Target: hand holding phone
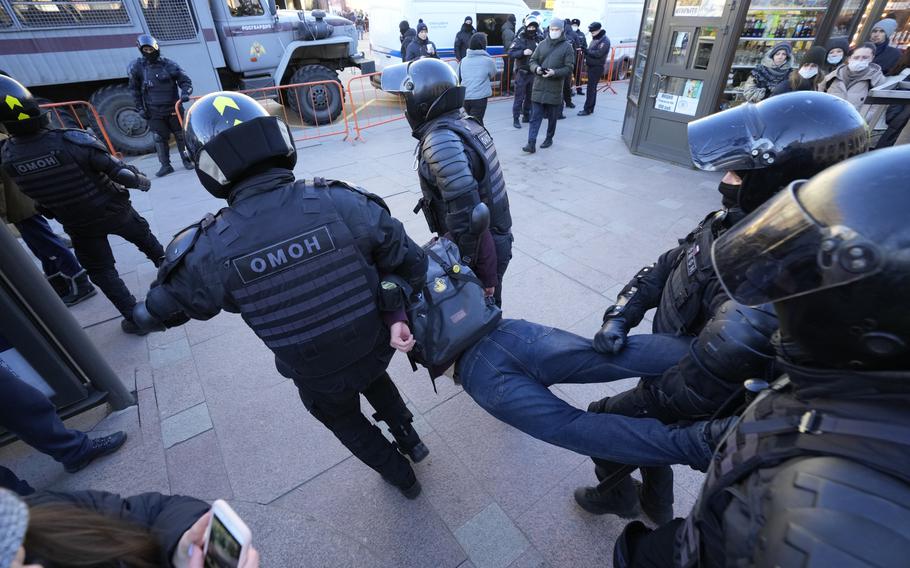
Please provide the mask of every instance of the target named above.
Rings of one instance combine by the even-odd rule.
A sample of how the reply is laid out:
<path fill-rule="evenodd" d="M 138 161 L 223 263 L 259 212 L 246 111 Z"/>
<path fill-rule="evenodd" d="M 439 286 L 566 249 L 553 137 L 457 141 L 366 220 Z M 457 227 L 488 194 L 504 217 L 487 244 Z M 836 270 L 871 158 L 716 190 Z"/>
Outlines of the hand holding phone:
<path fill-rule="evenodd" d="M 213 504 L 210 516 L 210 520 L 205 537 L 203 567 L 208 568 L 245 568 L 251 565 L 248 563 L 251 547 L 251 531 L 230 506 L 224 500 L 216 500 Z"/>

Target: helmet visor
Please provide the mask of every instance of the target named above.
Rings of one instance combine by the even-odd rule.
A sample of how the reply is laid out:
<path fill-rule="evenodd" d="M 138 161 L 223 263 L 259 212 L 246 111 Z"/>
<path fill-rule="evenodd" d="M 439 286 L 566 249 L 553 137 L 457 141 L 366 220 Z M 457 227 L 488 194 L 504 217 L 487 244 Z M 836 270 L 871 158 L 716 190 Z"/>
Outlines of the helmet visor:
<path fill-rule="evenodd" d="M 381 89 L 386 92 L 401 93 L 413 90 L 413 86 L 406 88 L 409 76 L 409 63 L 401 63 L 384 68 L 381 77 Z"/>
<path fill-rule="evenodd" d="M 771 150 L 773 146 L 770 142 L 760 139 L 764 128 L 754 104 L 747 103 L 737 107 L 690 122 L 687 128 L 687 135 L 691 155 L 694 165 L 701 170 L 710 171 L 749 170 L 765 167 L 773 163 L 773 158 L 766 150 Z M 770 163 L 766 161 L 768 157 L 772 159 Z"/>
<path fill-rule="evenodd" d="M 712 248 L 712 261 L 721 282 L 728 294 L 740 303 L 752 306 L 783 300 L 850 283 L 875 274 L 881 267 L 881 255 L 876 245 L 848 227 L 841 225 L 824 226 L 812 217 L 799 201 L 799 188 L 804 182 L 798 181 L 793 183 L 729 230 L 715 242 Z"/>

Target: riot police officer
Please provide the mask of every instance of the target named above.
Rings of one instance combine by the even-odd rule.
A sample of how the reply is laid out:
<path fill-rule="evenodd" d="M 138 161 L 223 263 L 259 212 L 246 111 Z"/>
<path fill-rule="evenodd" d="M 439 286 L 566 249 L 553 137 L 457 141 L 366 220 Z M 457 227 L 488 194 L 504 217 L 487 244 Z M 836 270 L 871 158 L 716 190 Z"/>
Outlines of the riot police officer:
<path fill-rule="evenodd" d="M 521 129 L 521 122 L 528 123 L 530 119 L 531 99 L 531 93 L 534 77 L 530 70 L 529 64 L 531 56 L 539 43 L 539 25 L 537 21 L 531 19 L 516 35 L 514 40 L 508 50 L 509 57 L 514 61 L 515 81 L 515 92 L 512 109 L 513 119 L 513 127 Z"/>
<path fill-rule="evenodd" d="M 824 93 L 802 92 L 773 97 L 758 104 L 744 105 L 689 123 L 688 140 L 693 161 L 701 170 L 732 170 L 720 185 L 724 210 L 710 213 L 678 246 L 660 256 L 656 263 L 643 269 L 622 289 L 615 304 L 606 310 L 603 327 L 594 338 L 594 348 L 604 353 L 620 353 L 629 331 L 640 323 L 646 311 L 656 307 L 652 333 L 696 337 L 688 354 L 661 376 L 644 379 L 632 390 L 592 403 L 588 410 L 658 418 L 668 424 L 711 417 L 717 411 L 728 415 L 743 397 L 741 386 L 749 378 L 766 379 L 772 357 L 769 339 L 776 326 L 773 310 L 749 308 L 732 303 L 718 281 L 709 259 L 712 243 L 741 219 L 793 180 L 804 178 L 851 156 L 865 151 L 868 143 L 865 122 L 850 104 Z M 672 519 L 673 477 L 671 468 L 642 468 L 643 487 L 637 488 L 625 466 L 595 459 L 598 487 L 580 487 L 575 493 L 575 501 L 590 513 L 632 516 L 642 510 L 658 523 Z M 721 409 L 729 399 L 730 408 Z"/>
<path fill-rule="evenodd" d="M 184 136 L 175 112 L 175 105 L 178 100 L 188 102 L 193 89 L 191 80 L 177 63 L 161 56 L 157 41 L 151 35 L 140 35 L 137 40 L 137 46 L 142 56 L 131 63 L 128 70 L 130 89 L 133 95 L 137 111 L 148 121 L 149 128 L 153 133 L 157 154 L 161 167 L 155 175 L 161 177 L 173 172 L 170 160 L 169 143 L 172 132 L 185 169 L 193 169 L 193 164 L 186 152 Z M 180 91 L 178 98 L 178 86 Z"/>
<path fill-rule="evenodd" d="M 415 210 L 422 209 L 427 219 L 430 230 L 440 235 L 448 234 L 458 246 L 464 262 L 473 268 L 488 290 L 492 292 L 497 305 L 501 305 L 502 280 L 512 256 L 511 214 L 504 179 L 491 135 L 482 124 L 462 112 L 465 92 L 452 68 L 442 61 L 424 59 L 388 67 L 382 73 L 382 90 L 403 93 L 406 101 L 406 114 L 414 137 L 418 139 L 418 175 L 423 196 Z M 470 217 L 475 205 L 484 201 L 491 214 L 490 228 L 495 246 L 495 274 L 486 272 L 487 267 L 475 263 L 480 237 L 469 232 Z"/>
<path fill-rule="evenodd" d="M 393 346 L 408 342 L 411 335 L 400 307 L 403 298 L 394 285 L 380 282 L 382 274 L 396 275 L 412 285 L 423 284 L 427 261 L 421 248 L 408 238 L 400 222 L 391 217 L 381 198 L 348 184 L 332 180 L 296 181 L 292 170 L 298 158 L 289 127 L 248 96 L 231 92 L 217 92 L 198 99 L 186 115 L 186 137 L 202 185 L 213 195 L 228 202 L 229 206 L 180 232 L 168 247 L 166 259 L 144 302 L 136 307 L 136 321 L 152 330 L 182 324 L 189 318 L 207 320 L 222 310 L 238 313 L 275 355 L 277 370 L 296 384 L 305 407 L 355 455 L 411 499 L 419 494 L 420 486 L 404 453 L 417 462 L 429 453 L 411 426 L 412 416 L 386 371 L 394 351 Z M 385 421 L 398 445 L 390 443 L 360 411 L 361 392 L 377 411 L 373 418 Z"/>
<path fill-rule="evenodd" d="M 150 180 L 137 169 L 112 156 L 104 145 L 91 133 L 78 129 L 50 129 L 47 113 L 42 111 L 33 96 L 23 85 L 6 76 L 0 76 L 0 106 L 0 119 L 10 135 L 0 150 L 0 161 L 5 171 L 23 193 L 36 202 L 42 214 L 57 218 L 71 238 L 75 255 L 93 283 L 100 288 L 124 318 L 121 325 L 124 332 L 144 334 L 132 322 L 132 310 L 136 301 L 116 270 L 114 257 L 108 239 L 111 234 L 118 235 L 137 246 L 154 264 L 159 264 L 164 254 L 162 246 L 151 232 L 148 223 L 132 206 L 127 188 L 150 189 Z"/>
<path fill-rule="evenodd" d="M 781 377 L 760 393 L 718 447 L 699 498 L 688 519 L 676 519 L 652 532 L 637 521 L 626 527 L 614 550 L 614 566 L 778 566 L 782 568 L 813 566 L 905 566 L 910 552 L 910 381 L 910 229 L 906 221 L 910 200 L 905 181 L 910 175 L 910 147 L 900 147 L 853 158 L 804 182 L 795 182 L 715 242 L 712 261 L 721 283 L 734 299 L 750 306 L 772 302 L 780 321 L 779 339 L 775 343 Z"/>

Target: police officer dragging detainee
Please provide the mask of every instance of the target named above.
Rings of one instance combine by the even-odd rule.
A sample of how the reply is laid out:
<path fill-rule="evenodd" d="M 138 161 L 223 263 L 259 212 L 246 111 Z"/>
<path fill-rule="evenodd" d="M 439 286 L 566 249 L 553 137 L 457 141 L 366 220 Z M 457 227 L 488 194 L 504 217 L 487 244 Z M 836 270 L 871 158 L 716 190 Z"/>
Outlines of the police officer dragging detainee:
<path fill-rule="evenodd" d="M 161 167 L 156 173 L 157 178 L 174 172 L 170 162 L 169 140 L 172 132 L 185 169 L 193 169 L 193 164 L 186 152 L 184 136 L 175 112 L 176 101 L 188 102 L 193 89 L 191 80 L 177 63 L 161 56 L 157 41 L 151 35 L 140 35 L 137 40 L 137 45 L 142 56 L 131 63 L 128 70 L 130 89 L 133 95 L 137 111 L 148 121 L 149 128 L 153 133 L 157 154 Z"/>
<path fill-rule="evenodd" d="M 420 141 L 417 148 L 419 180 L 423 196 L 414 211 L 423 210 L 431 230 L 441 236 L 447 234 L 458 246 L 464 263 L 472 267 L 492 294 L 497 305 L 502 305 L 502 280 L 512 256 L 512 224 L 504 178 L 491 135 L 478 121 L 462 112 L 465 89 L 459 85 L 457 76 L 449 65 L 439 60 L 422 59 L 385 68 L 382 77 L 382 90 L 403 93 L 406 101 L 406 116 L 411 126 L 413 136 Z M 491 217 L 490 228 L 495 246 L 495 273 L 488 273 L 474 263 L 481 236 L 468 230 L 471 213 L 480 202 L 487 204 Z"/>
<path fill-rule="evenodd" d="M 57 219 L 71 237 L 75 255 L 94 284 L 98 286 L 123 316 L 121 327 L 126 333 L 141 333 L 131 320 L 135 299 L 117 272 L 108 236 L 117 235 L 134 244 L 150 260 L 157 265 L 165 254 L 162 246 L 151 232 L 148 223 L 132 206 L 126 187 L 148 191 L 151 181 L 137 169 L 112 156 L 104 145 L 92 134 L 80 129 L 48 129 L 48 117 L 25 86 L 6 76 L 0 76 L 0 118 L 10 136 L 0 149 L 0 161 L 5 172 L 16 184 L 23 193 L 36 202 L 41 213 Z"/>
<path fill-rule="evenodd" d="M 274 354 L 279 372 L 295 382 L 305 407 L 357 457 L 412 499 L 421 489 L 406 455 L 417 463 L 429 453 L 411 426 L 412 417 L 386 370 L 396 347 L 413 341 L 404 317 L 394 319 L 403 299 L 393 283 L 382 283 L 382 275 L 395 275 L 405 282 L 422 283 L 427 266 L 423 250 L 408 238 L 400 222 L 392 218 L 381 199 L 346 183 L 318 178 L 311 182 L 296 181 L 292 170 L 298 158 L 289 127 L 248 96 L 231 92 L 217 92 L 198 99 L 186 115 L 187 142 L 201 183 L 212 195 L 227 200 L 229 206 L 180 232 L 168 247 L 167 257 L 144 302 L 135 309 L 138 323 L 152 330 L 184 324 L 188 318 L 208 320 L 222 310 L 238 313 Z M 384 420 L 397 443 L 390 443 L 360 411 L 361 392 L 376 410 L 375 420 Z"/>
<path fill-rule="evenodd" d="M 706 419 L 717 413 L 727 416 L 737 409 L 744 397 L 743 382 L 749 379 L 769 380 L 773 358 L 770 337 L 778 325 L 771 307 L 752 308 L 731 302 L 711 264 L 710 251 L 715 240 L 792 181 L 809 176 L 867 149 L 868 139 L 865 122 L 848 102 L 824 93 L 798 91 L 721 112 L 688 124 L 688 140 L 694 164 L 701 169 L 728 171 L 719 188 L 724 209 L 710 213 L 679 245 L 660 256 L 655 264 L 641 269 L 620 293 L 615 304 L 606 310 L 603 326 L 592 341 L 599 352 L 617 354 L 625 350 L 630 330 L 639 325 L 648 309 L 657 308 L 651 333 L 666 334 L 690 340 L 690 349 L 660 376 L 644 378 L 635 388 L 590 404 L 589 411 L 657 418 L 668 425 Z M 626 466 L 594 459 L 598 486 L 578 488 L 574 500 L 589 513 L 634 516 L 642 510 L 659 524 L 673 518 L 673 471 L 669 468 L 642 468 L 642 486 L 637 486 Z M 666 354 L 644 351 L 639 356 L 649 358 L 662 357 Z"/>
<path fill-rule="evenodd" d="M 627 526 L 614 548 L 615 567 L 768 566 L 787 568 L 818 566 L 906 567 L 910 548 L 910 353 L 910 227 L 907 223 L 910 198 L 905 185 L 910 172 L 910 148 L 904 146 L 855 157 L 806 181 L 795 182 L 715 242 L 712 257 L 719 279 L 732 298 L 748 306 L 772 302 L 781 324 L 774 344 L 779 372 L 777 379 L 759 393 L 718 447 L 697 502 L 687 519 L 677 519 L 652 531 L 638 521 Z"/>

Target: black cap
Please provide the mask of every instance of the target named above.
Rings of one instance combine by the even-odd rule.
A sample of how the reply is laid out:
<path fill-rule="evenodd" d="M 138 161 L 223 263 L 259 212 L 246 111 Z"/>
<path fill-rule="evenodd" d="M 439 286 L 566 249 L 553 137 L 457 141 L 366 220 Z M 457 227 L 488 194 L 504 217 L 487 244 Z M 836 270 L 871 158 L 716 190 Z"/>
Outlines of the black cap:
<path fill-rule="evenodd" d="M 602 26 L 600 22 L 594 22 L 590 23 L 588 27 L 589 32 L 596 32 L 602 29 Z"/>
<path fill-rule="evenodd" d="M 800 61 L 801 65 L 810 64 L 815 64 L 819 66 L 824 65 L 826 61 L 827 51 L 824 47 L 818 46 L 814 46 L 804 53 Z"/>
<path fill-rule="evenodd" d="M 573 25 L 579 25 L 580 27 L 580 19 L 576 18 L 573 18 L 570 23 Z"/>

